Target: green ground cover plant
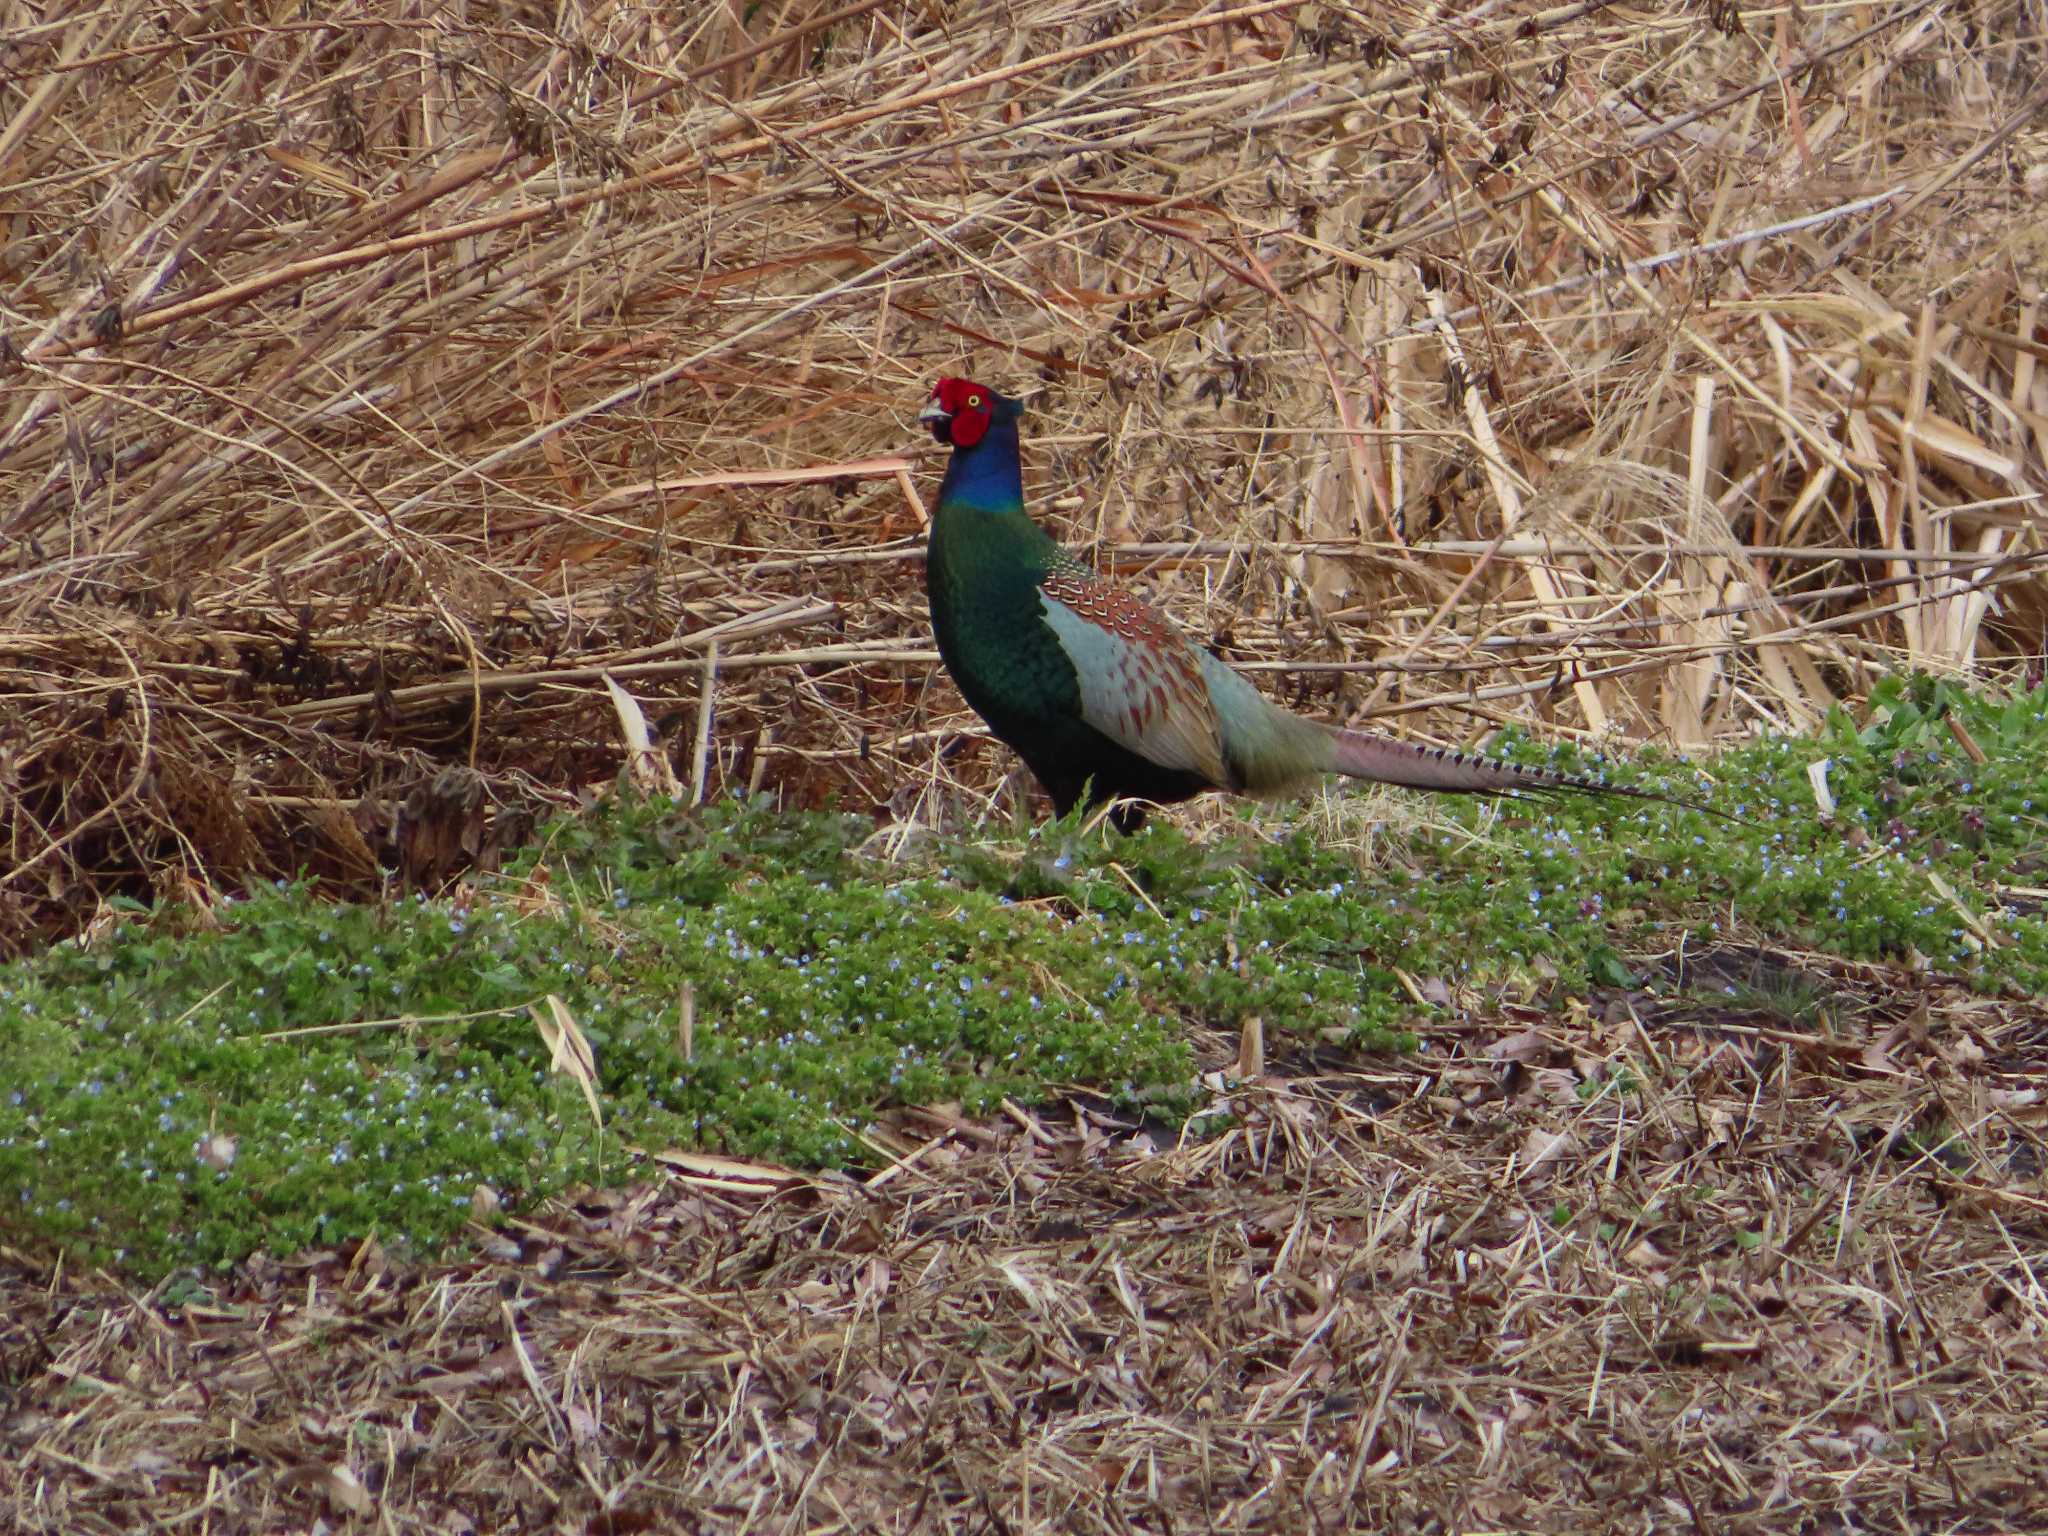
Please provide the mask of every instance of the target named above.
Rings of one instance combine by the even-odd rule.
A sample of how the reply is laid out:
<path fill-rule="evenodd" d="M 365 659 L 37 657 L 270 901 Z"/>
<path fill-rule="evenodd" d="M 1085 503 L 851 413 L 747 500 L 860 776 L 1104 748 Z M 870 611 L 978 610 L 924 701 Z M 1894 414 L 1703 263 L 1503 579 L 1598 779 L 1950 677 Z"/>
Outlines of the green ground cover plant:
<path fill-rule="evenodd" d="M 1997 697 L 1904 678 L 1881 687 L 1863 724 L 1838 715 L 1818 741 L 1763 741 L 1716 758 L 1708 775 L 1667 760 L 1640 770 L 1731 815 L 1729 822 L 1663 804 L 1566 798 L 1504 806 L 1452 802 L 1361 852 L 1297 807 L 1263 807 L 1193 838 L 1163 819 L 1131 839 L 1056 820 L 1017 835 L 919 836 L 883 855 L 870 819 L 729 801 L 697 811 L 627 798 L 544 830 L 533 848 L 457 898 L 335 906 L 294 885 L 251 892 L 202 926 L 186 911 L 133 912 L 118 926 L 0 970 L 0 1230 L 11 1244 L 154 1274 L 363 1237 L 429 1251 L 462 1233 L 480 1185 L 516 1204 L 583 1183 L 634 1178 L 642 1151 L 682 1146 L 819 1167 L 870 1164 L 881 1155 L 863 1128 L 894 1106 L 945 1101 L 973 1115 L 1083 1087 L 1175 1122 L 1201 1108 L 1196 1043 L 1258 1017 L 1270 1034 L 1378 1050 L 1409 1046 L 1437 1014 L 1412 988 L 1558 1003 L 1599 990 L 1660 986 L 1638 959 L 1687 943 L 1751 941 L 1950 973 L 1989 993 L 2048 989 L 2048 925 L 2035 892 L 2048 880 L 2048 689 Z M 598 1121 L 577 1078 L 551 1066 L 550 997 L 590 1043 Z M 1823 757 L 1836 813 L 1818 818 L 1808 769 Z M 1508 742 L 1526 760 L 1588 765 Z"/>

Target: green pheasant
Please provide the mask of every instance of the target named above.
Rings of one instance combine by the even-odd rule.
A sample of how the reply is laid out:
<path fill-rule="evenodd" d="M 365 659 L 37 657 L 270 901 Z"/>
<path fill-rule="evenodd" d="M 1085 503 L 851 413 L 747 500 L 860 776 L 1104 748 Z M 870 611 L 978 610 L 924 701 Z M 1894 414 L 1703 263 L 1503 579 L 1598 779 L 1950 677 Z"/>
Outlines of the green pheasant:
<path fill-rule="evenodd" d="M 952 451 L 929 532 L 926 587 L 939 652 L 963 695 L 996 735 L 1018 752 L 1063 815 L 1077 805 L 1125 800 L 1176 803 L 1211 790 L 1264 796 L 1328 773 L 1426 790 L 1487 794 L 1519 790 L 1614 794 L 1692 804 L 1672 797 L 1338 728 L 1297 715 L 1267 700 L 1238 672 L 1190 640 L 1158 612 L 1067 553 L 1028 516 L 1023 505 L 1016 402 L 964 378 L 941 378 L 919 418 Z M 1140 824 L 1143 809 L 1123 804 L 1111 816 L 1123 831 Z"/>

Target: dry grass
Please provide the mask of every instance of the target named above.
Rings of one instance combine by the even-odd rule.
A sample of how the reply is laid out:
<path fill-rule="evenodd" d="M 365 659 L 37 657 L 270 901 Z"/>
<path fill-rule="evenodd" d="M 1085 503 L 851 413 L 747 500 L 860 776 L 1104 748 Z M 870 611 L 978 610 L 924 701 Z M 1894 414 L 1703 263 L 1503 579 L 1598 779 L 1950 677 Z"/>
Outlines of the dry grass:
<path fill-rule="evenodd" d="M 1801 726 L 1897 664 L 1961 672 L 2039 664 L 2048 605 L 2039 535 L 2048 413 L 2041 306 L 2048 13 L 2038 0 L 1774 8 L 1254 3 L 907 5 L 494 8 L 37 5 L 0 5 L 0 695 L 0 940 L 14 946 L 78 927 L 108 893 L 191 892 L 302 867 L 347 888 L 405 856 L 406 801 L 455 766 L 488 809 L 555 803 L 616 771 L 625 750 L 604 672 L 643 698 L 686 786 L 764 785 L 929 816 L 956 793 L 989 794 L 1005 767 L 934 674 L 916 583 L 919 481 L 936 463 L 910 421 L 933 375 L 966 370 L 1035 395 L 1030 475 L 1037 508 L 1100 558 L 1146 576 L 1179 616 L 1309 704 L 1463 740 L 1503 719 L 1699 744 L 1760 726 Z"/>
<path fill-rule="evenodd" d="M 123 1294 L 102 1276 L 8 1281 L 0 1338 L 9 1397 L 0 1431 L 0 1522 L 15 1530 L 748 1531 L 2018 1531 L 2044 1528 L 2044 1200 L 2023 1190 L 2043 1164 L 2035 1068 L 2048 1044 L 2039 1011 L 1927 987 L 1902 996 L 1895 975 L 1750 952 L 1690 957 L 1695 995 L 1736 983 L 1799 1008 L 1680 1005 L 1615 993 L 1579 1016 L 1451 1023 L 1422 1055 L 1387 1064 L 1297 1057 L 1222 1096 L 1240 1120 L 1218 1139 L 1184 1146 L 1090 1108 L 981 1126 L 925 1113 L 878 1134 L 893 1163 L 860 1183 L 677 1156 L 669 1182 L 551 1209 L 491 1240 L 491 1256 L 452 1268 L 398 1265 L 374 1247 L 257 1265 L 208 1293 Z"/>
<path fill-rule="evenodd" d="M 1302 703 L 1462 740 L 1503 720 L 1692 744 L 1813 719 L 1899 664 L 1967 674 L 2038 668 L 2045 644 L 2047 9 L 2037 0 L 1784 7 L 1066 4 L 487 8 L 15 4 L 0 4 L 0 837 L 0 945 L 76 929 L 111 892 L 189 894 L 303 866 L 343 887 L 462 859 L 618 768 L 627 747 L 606 675 L 640 698 L 685 787 L 841 794 L 910 818 L 988 802 L 1005 768 L 934 673 L 916 584 L 921 482 L 937 464 L 910 419 L 942 370 L 1035 392 L 1029 480 L 1039 511 Z M 1989 1530 L 2045 1527 L 2042 1276 L 2037 1011 L 1838 970 L 1814 1019 L 1655 1010 L 1639 995 L 1566 1021 L 1479 1014 L 1399 1064 L 1279 1060 L 1221 1138 L 1179 1147 L 1088 1109 L 988 1126 L 905 1121 L 884 1172 L 862 1184 L 680 1162 L 669 1184 L 548 1211 L 475 1263 L 420 1270 L 364 1250 L 255 1265 L 185 1305 L 95 1276 L 9 1271 L 0 1312 L 0 1524 L 35 1531 L 393 1530 Z M 407 857 L 407 829 L 445 802 L 466 807 L 455 846 Z"/>

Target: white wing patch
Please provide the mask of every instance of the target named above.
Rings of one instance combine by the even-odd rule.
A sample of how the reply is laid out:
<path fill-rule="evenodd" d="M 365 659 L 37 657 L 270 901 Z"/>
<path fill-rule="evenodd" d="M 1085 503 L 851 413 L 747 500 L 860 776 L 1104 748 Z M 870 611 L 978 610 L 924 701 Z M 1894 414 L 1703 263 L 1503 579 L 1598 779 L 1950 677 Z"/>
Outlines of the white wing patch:
<path fill-rule="evenodd" d="M 1220 728 L 1197 653 L 1181 632 L 1148 605 L 1077 563 L 1062 562 L 1040 586 L 1044 617 L 1077 669 L 1085 722 L 1130 751 L 1164 768 L 1197 773 L 1218 787 L 1233 787 L 1233 778 L 1224 757 Z"/>

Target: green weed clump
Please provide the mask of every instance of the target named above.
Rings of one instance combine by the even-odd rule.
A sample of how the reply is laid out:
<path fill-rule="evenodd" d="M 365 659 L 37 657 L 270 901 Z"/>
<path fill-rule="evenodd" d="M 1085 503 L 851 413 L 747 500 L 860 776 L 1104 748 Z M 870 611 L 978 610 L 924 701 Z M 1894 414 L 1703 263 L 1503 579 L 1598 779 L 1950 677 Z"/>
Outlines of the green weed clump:
<path fill-rule="evenodd" d="M 2025 902 L 2001 902 L 2001 888 L 2038 886 L 2048 867 L 2048 686 L 2006 697 L 1976 695 L 1928 678 L 1892 678 L 1874 690 L 1863 726 L 1838 709 L 1816 739 L 1770 738 L 1714 758 L 1711 781 L 1690 776 L 1676 785 L 1734 819 L 1723 823 L 1655 802 L 1561 801 L 1537 819 L 1497 831 L 1484 847 L 1447 847 L 1443 867 L 1472 878 L 1506 846 L 1516 854 L 1488 883 L 1489 897 L 1472 912 L 1477 951 L 1505 954 L 1512 965 L 1545 956 L 1569 979 L 1597 983 L 1603 946 L 1667 943 L 1681 934 L 1697 945 L 1752 938 L 1841 957 L 1938 969 L 1981 988 L 2035 994 L 2048 979 L 2048 928 Z M 1824 757 L 1836 811 L 1830 822 L 1817 814 L 1808 768 Z M 1987 757 L 1972 761 L 1950 721 Z M 1569 753 L 1543 759 L 1526 757 L 1584 769 Z"/>
<path fill-rule="evenodd" d="M 932 878 L 882 879 L 848 854 L 868 823 L 842 816 L 776 816 L 761 806 L 720 806 L 698 816 L 638 804 L 560 826 L 499 885 L 465 905 L 413 899 L 377 906 L 325 905 L 298 888 L 264 889 L 229 907 L 219 932 L 183 933 L 167 920 L 139 921 L 85 949 L 71 944 L 0 973 L 0 1221 L 11 1232 L 138 1268 L 232 1261 L 259 1247 L 278 1252 L 375 1233 L 390 1241 L 434 1245 L 462 1228 L 476 1185 L 524 1199 L 630 1171 L 621 1147 L 687 1145 L 829 1166 L 863 1157 L 859 1128 L 887 1104 L 945 1099 L 981 1113 L 1006 1096 L 1036 1100 L 1054 1083 L 1087 1082 L 1127 1095 L 1188 1080 L 1192 1067 L 1176 1021 L 1112 984 L 1113 965 L 1045 913 Z M 529 1006 L 556 995 L 592 1043 L 606 1124 L 599 1130 L 575 1082 L 553 1071 Z M 686 1060 L 678 1018 L 686 986 L 694 996 L 695 1029 Z M 556 903 L 520 901 L 545 863 Z"/>
<path fill-rule="evenodd" d="M 1711 797 L 1732 823 L 1653 803 L 1567 797 L 1505 808 L 1451 802 L 1437 831 L 1393 836 L 1371 866 L 1253 808 L 1235 832 L 1193 841 L 1162 819 L 1135 838 L 1093 835 L 1071 818 L 1003 839 L 936 839 L 894 863 L 864 856 L 869 820 L 730 803 L 695 812 L 626 800 L 561 824 L 466 900 L 325 904 L 298 887 L 260 890 L 228 907 L 217 932 L 141 911 L 117 933 L 0 969 L 0 1234 L 148 1273 L 359 1238 L 430 1248 L 462 1230 L 479 1184 L 515 1201 L 634 1172 L 629 1149 L 683 1145 L 822 1166 L 866 1161 L 863 1126 L 891 1105 L 950 1100 L 973 1114 L 1081 1084 L 1169 1117 L 1196 1109 L 1193 1029 L 1232 1030 L 1255 1013 L 1272 1032 L 1397 1047 L 1429 1023 L 1408 982 L 1417 977 L 1553 1000 L 1637 983 L 1629 956 L 1741 940 L 1941 969 L 1984 989 L 2048 989 L 2048 920 L 2002 891 L 2048 885 L 2041 786 L 2048 783 L 2048 690 L 1994 700 L 1921 679 L 1882 687 L 1865 724 L 1838 716 L 1817 741 L 1761 741 L 1672 786 Z M 602 1128 L 575 1082 L 554 1071 L 531 1009 L 554 995 L 593 1045 Z M 1838 812 L 1830 824 L 1815 817 L 1807 767 L 1825 755 Z"/>

